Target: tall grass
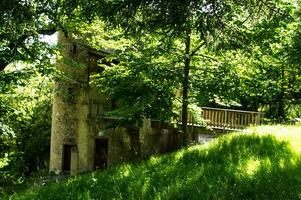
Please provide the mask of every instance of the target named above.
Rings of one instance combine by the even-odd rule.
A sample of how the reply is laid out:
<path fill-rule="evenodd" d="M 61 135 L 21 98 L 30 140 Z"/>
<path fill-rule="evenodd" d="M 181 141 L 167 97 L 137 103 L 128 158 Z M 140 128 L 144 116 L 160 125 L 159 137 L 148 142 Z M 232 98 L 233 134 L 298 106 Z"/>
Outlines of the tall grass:
<path fill-rule="evenodd" d="M 49 185 L 31 189 L 22 194 L 13 195 L 10 199 L 39 199 L 43 200 L 52 199 L 136 199 L 233 199 L 301 199 L 301 160 L 300 154 L 301 140 L 300 127 L 289 127 L 257 127 L 250 129 L 247 133 L 233 134 L 223 136 L 207 145 L 196 146 L 163 156 L 155 156 L 146 161 L 134 164 L 126 164 L 108 169 L 102 172 L 96 172 Z"/>

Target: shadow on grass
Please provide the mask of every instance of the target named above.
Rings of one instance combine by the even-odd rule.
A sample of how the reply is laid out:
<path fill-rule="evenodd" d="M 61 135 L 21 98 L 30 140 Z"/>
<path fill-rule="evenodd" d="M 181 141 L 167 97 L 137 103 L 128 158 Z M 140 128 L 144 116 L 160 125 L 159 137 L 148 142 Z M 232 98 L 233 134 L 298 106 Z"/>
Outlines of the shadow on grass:
<path fill-rule="evenodd" d="M 285 142 L 277 140 L 272 136 L 242 135 L 233 135 L 221 138 L 207 147 L 197 146 L 168 155 L 152 158 L 139 164 L 125 165 L 109 169 L 106 172 L 94 173 L 64 182 L 43 187 L 37 190 L 31 190 L 22 196 L 15 196 L 21 199 L 301 199 L 301 163 L 298 155 L 292 151 L 289 144 Z"/>

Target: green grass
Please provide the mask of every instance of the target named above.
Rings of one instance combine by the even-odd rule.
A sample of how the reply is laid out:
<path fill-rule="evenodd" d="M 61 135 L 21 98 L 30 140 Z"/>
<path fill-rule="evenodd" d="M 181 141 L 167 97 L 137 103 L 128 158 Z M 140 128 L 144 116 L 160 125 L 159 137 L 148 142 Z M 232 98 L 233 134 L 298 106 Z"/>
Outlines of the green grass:
<path fill-rule="evenodd" d="M 111 168 L 103 172 L 95 172 L 67 180 L 30 189 L 22 193 L 9 197 L 13 199 L 39 199 L 43 200 L 52 199 L 136 199 L 232 199 L 271 199 L 275 200 L 282 199 L 301 199 L 301 127 L 279 126 L 252 127 L 247 133 L 226 135 L 205 146 L 195 146 L 162 156 L 156 156 L 136 164 L 126 164 Z"/>

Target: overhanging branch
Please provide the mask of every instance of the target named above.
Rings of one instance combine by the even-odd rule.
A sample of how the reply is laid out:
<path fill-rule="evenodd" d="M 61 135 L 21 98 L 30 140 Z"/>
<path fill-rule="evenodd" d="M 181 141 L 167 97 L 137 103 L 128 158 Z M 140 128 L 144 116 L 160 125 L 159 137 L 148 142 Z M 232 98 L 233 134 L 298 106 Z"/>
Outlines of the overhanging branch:
<path fill-rule="evenodd" d="M 207 58 L 214 61 L 219 62 L 218 60 L 210 56 L 202 54 L 196 54 L 194 55 L 200 56 L 206 58 Z"/>
<path fill-rule="evenodd" d="M 197 51 L 201 49 L 199 48 L 202 48 L 205 44 L 206 46 L 206 42 L 205 41 L 202 43 L 191 52 L 190 57 L 194 56 L 195 54 L 196 56 Z"/>

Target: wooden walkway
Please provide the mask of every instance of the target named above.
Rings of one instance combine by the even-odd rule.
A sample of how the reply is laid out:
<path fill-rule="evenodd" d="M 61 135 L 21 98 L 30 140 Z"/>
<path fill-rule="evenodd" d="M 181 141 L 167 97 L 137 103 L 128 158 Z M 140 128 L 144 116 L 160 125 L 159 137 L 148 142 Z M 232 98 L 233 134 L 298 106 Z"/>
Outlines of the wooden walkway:
<path fill-rule="evenodd" d="M 222 129 L 239 130 L 243 129 L 251 125 L 260 125 L 261 123 L 261 113 L 259 112 L 244 111 L 240 110 L 223 109 L 206 107 L 202 107 L 202 116 L 211 128 L 218 129 Z"/>
<path fill-rule="evenodd" d="M 231 130 L 241 130 L 251 125 L 261 125 L 261 118 L 262 114 L 259 112 L 245 111 L 241 110 L 225 109 L 206 107 L 202 107 L 202 111 L 201 115 L 210 128 L 214 129 Z M 114 120 L 119 118 L 106 116 L 103 114 L 111 109 L 111 105 L 108 103 L 90 102 L 90 111 L 91 117 L 97 117 Z M 204 125 L 201 125 L 195 122 L 191 114 L 188 114 L 188 126 L 192 126 L 198 128 L 204 127 Z M 155 124 L 158 120 L 152 120 Z"/>

